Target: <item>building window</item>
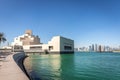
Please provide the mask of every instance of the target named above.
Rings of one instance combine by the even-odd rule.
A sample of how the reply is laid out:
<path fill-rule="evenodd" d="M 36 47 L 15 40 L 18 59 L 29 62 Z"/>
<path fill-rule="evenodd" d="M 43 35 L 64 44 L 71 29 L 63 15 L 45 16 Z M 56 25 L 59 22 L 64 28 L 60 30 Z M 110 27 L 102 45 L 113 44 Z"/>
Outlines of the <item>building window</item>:
<path fill-rule="evenodd" d="M 70 46 L 64 46 L 64 50 L 72 50 L 72 47 Z"/>
<path fill-rule="evenodd" d="M 49 50 L 53 50 L 53 46 L 49 46 Z"/>
<path fill-rule="evenodd" d="M 42 46 L 31 46 L 30 49 L 33 49 L 42 50 Z"/>

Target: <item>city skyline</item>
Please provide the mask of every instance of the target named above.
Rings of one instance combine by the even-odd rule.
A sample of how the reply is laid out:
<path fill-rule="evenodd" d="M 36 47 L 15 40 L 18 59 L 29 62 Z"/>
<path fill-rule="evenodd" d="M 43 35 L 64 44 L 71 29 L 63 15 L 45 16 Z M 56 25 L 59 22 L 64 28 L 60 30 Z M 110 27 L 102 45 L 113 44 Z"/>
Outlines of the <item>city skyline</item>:
<path fill-rule="evenodd" d="M 75 51 L 86 52 L 120 52 L 120 46 L 115 47 L 106 45 L 96 44 L 93 44 L 89 45 L 87 47 L 83 46 L 75 48 Z"/>
<path fill-rule="evenodd" d="M 10 43 L 13 41 L 14 37 L 21 35 L 25 30 L 29 29 L 33 30 L 34 34 L 39 36 L 41 38 L 41 42 L 46 43 L 50 40 L 52 36 L 60 35 L 63 36 L 73 39 L 75 42 L 75 47 L 85 46 L 89 46 L 89 45 L 94 43 L 104 45 L 112 46 L 116 47 L 120 45 L 120 36 L 119 38 L 120 30 L 120 14 L 120 1 L 118 0 L 73 0 L 56 0 L 44 0 L 39 0 L 41 1 L 35 0 L 0 0 L 0 32 L 4 32 L 7 39 Z"/>

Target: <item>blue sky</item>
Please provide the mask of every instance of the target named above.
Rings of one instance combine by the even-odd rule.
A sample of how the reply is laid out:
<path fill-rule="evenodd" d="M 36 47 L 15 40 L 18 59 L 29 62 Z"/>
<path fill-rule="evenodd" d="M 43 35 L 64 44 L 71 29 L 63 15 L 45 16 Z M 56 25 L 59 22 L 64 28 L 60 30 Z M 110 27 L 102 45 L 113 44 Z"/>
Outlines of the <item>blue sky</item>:
<path fill-rule="evenodd" d="M 116 46 L 120 45 L 120 1 L 118 0 L 0 0 L 0 32 L 4 32 L 6 37 L 7 37 L 8 42 L 12 42 L 14 37 L 18 36 L 23 34 L 26 29 L 31 29 L 35 35 L 38 35 L 43 43 L 47 43 L 53 36 L 60 35 L 69 38 L 73 39 L 75 42 L 75 47 L 86 46 L 87 46 L 94 43 L 105 45 Z"/>

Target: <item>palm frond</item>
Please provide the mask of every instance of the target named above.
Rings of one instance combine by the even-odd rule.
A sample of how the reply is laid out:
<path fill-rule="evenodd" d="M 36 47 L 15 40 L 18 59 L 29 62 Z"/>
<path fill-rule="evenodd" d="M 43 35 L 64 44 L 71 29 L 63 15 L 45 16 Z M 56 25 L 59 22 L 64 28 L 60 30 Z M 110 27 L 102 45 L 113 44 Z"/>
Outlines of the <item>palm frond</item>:
<path fill-rule="evenodd" d="M 5 34 L 0 32 L 0 43 L 3 42 L 7 41 L 6 40 L 5 36 L 3 35 Z"/>

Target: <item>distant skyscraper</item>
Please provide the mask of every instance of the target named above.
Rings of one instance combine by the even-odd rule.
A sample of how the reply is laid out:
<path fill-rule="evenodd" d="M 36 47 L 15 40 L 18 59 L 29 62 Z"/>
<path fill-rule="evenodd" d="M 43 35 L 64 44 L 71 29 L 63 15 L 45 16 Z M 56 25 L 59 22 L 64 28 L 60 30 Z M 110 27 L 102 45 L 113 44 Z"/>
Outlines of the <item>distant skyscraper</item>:
<path fill-rule="evenodd" d="M 105 46 L 101 46 L 101 51 L 104 52 L 105 50 Z"/>
<path fill-rule="evenodd" d="M 101 45 L 99 45 L 99 52 L 101 52 Z"/>
<path fill-rule="evenodd" d="M 92 51 L 94 51 L 94 44 L 92 44 Z"/>
<path fill-rule="evenodd" d="M 97 44 L 95 44 L 95 50 L 97 53 Z"/>
<path fill-rule="evenodd" d="M 105 46 L 103 46 L 102 49 L 103 52 L 105 52 Z"/>
<path fill-rule="evenodd" d="M 91 53 L 92 49 L 92 48 L 93 47 L 89 46 L 89 50 Z"/>

